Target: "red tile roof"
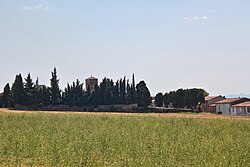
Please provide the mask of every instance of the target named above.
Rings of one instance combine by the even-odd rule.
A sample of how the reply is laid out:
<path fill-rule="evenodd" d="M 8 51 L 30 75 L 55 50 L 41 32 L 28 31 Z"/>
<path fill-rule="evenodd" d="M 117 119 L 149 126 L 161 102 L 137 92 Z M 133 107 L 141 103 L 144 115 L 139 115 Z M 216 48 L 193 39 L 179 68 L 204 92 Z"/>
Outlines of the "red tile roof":
<path fill-rule="evenodd" d="M 85 79 L 89 80 L 94 79 L 99 79 L 92 76 L 89 77 Z"/>
<path fill-rule="evenodd" d="M 208 101 L 213 99 L 216 98 L 221 97 L 219 96 L 206 96 L 205 99 L 205 101 Z"/>
<path fill-rule="evenodd" d="M 245 102 L 241 103 L 231 106 L 234 107 L 250 107 L 250 101 Z"/>
<path fill-rule="evenodd" d="M 209 105 L 209 107 L 215 107 L 216 105 L 217 104 L 213 104 Z"/>
<path fill-rule="evenodd" d="M 215 103 L 216 104 L 229 104 L 240 100 L 243 98 L 228 98 L 223 100 L 222 100 Z"/>

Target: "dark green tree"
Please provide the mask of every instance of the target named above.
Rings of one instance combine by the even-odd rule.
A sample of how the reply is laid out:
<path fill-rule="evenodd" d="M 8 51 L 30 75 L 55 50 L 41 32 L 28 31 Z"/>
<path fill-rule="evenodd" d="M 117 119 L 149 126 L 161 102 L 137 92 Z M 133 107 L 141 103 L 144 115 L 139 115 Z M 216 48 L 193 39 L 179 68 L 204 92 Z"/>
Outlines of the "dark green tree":
<path fill-rule="evenodd" d="M 197 96 L 198 106 L 199 109 L 201 109 L 201 104 L 205 103 L 205 92 L 201 90 L 200 90 Z"/>
<path fill-rule="evenodd" d="M 4 107 L 2 98 L 3 94 L 0 94 L 0 108 L 3 108 Z"/>
<path fill-rule="evenodd" d="M 10 106 L 10 88 L 9 83 L 7 83 L 4 88 L 4 91 L 2 97 L 2 101 L 1 99 L 2 103 L 2 107 L 7 108 Z"/>
<path fill-rule="evenodd" d="M 25 77 L 25 82 L 24 87 L 26 90 L 30 90 L 29 91 L 34 89 L 34 84 L 31 77 L 30 72 L 27 77 L 26 79 Z"/>
<path fill-rule="evenodd" d="M 186 91 L 182 89 L 178 89 L 175 93 L 174 98 L 174 107 L 180 108 L 184 108 L 185 104 L 185 93 Z"/>
<path fill-rule="evenodd" d="M 170 97 L 169 93 L 165 93 L 163 96 L 164 107 L 168 107 L 168 106 L 170 103 L 170 99 L 169 95 Z"/>
<path fill-rule="evenodd" d="M 120 91 L 120 104 L 125 104 L 126 102 L 126 77 L 122 78 L 124 79 L 120 79 L 120 87 L 119 85 Z"/>
<path fill-rule="evenodd" d="M 16 77 L 11 89 L 10 98 L 10 102 L 12 106 L 15 106 L 17 104 L 23 104 L 24 96 L 24 89 L 23 80 L 21 74 L 17 75 L 16 76 Z"/>
<path fill-rule="evenodd" d="M 157 107 L 163 107 L 163 94 L 162 93 L 158 93 L 155 97 L 155 102 Z"/>
<path fill-rule="evenodd" d="M 24 90 L 25 90 L 24 103 L 26 105 L 31 105 L 36 103 L 35 92 L 36 94 L 35 89 L 35 87 L 31 77 L 30 74 L 30 72 L 27 77 L 26 79 L 25 77 Z"/>
<path fill-rule="evenodd" d="M 82 85 L 78 79 L 77 79 L 75 83 L 74 81 L 71 87 L 68 83 L 67 86 L 67 88 L 66 86 L 64 93 L 63 91 L 62 99 L 64 104 L 75 106 L 81 106 L 86 105 L 86 100 L 88 99 L 85 99 L 84 94 L 83 87 L 83 83 Z"/>
<path fill-rule="evenodd" d="M 136 86 L 137 92 L 137 96 L 138 106 L 142 107 L 149 106 L 151 103 L 151 98 L 149 89 L 147 87 L 145 82 L 144 81 L 140 81 Z"/>
<path fill-rule="evenodd" d="M 132 104 L 133 102 L 133 90 L 132 85 L 129 84 L 129 80 L 127 80 L 127 84 L 125 85 L 127 85 L 126 90 L 126 104 Z"/>
<path fill-rule="evenodd" d="M 35 98 L 36 96 L 36 103 L 42 106 L 43 105 L 47 105 L 51 103 L 50 98 L 51 93 L 50 92 L 50 88 L 49 88 L 44 85 L 39 85 L 36 89 L 35 93 L 36 92 Z"/>
<path fill-rule="evenodd" d="M 116 84 L 114 86 L 114 92 L 113 90 L 114 96 L 114 104 L 119 104 L 120 102 L 120 97 L 119 84 L 119 80 L 117 80 Z"/>
<path fill-rule="evenodd" d="M 51 104 L 56 105 L 60 104 L 61 102 L 61 92 L 59 86 L 59 80 L 57 76 L 57 72 L 55 67 L 54 69 L 51 74 L 52 74 L 52 78 L 50 80 L 51 87 L 50 88 L 50 96 Z"/>
<path fill-rule="evenodd" d="M 131 92 L 132 103 L 137 103 L 137 95 L 136 91 L 135 78 L 134 74 L 133 73 L 132 79 Z"/>

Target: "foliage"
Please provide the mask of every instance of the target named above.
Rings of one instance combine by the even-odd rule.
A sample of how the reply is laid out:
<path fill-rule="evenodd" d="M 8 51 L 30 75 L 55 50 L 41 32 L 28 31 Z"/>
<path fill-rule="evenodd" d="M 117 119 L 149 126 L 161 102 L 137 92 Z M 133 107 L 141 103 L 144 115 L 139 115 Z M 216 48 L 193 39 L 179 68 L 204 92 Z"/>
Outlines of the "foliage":
<path fill-rule="evenodd" d="M 10 98 L 10 102 L 12 106 L 15 106 L 17 104 L 23 104 L 24 96 L 24 89 L 23 80 L 21 74 L 17 74 L 19 75 L 16 75 L 16 77 L 11 89 Z"/>
<path fill-rule="evenodd" d="M 168 107 L 170 103 L 170 94 L 166 92 L 163 96 L 164 107 Z"/>
<path fill-rule="evenodd" d="M 71 85 L 71 86 L 68 84 L 64 91 L 62 97 L 62 101 L 63 99 L 64 104 L 70 105 L 74 106 L 72 105 L 76 105 L 80 106 L 83 105 L 83 101 L 86 101 L 84 100 L 84 96 L 83 83 L 82 85 L 78 79 L 76 79 L 78 80 Z"/>
<path fill-rule="evenodd" d="M 208 94 L 204 89 L 200 89 L 195 88 L 191 89 L 179 89 L 176 91 L 172 91 L 168 93 L 168 92 L 164 94 L 163 99 L 165 106 L 167 106 L 170 104 L 177 108 L 195 108 L 201 104 L 205 102 L 205 96 L 209 95 Z"/>
<path fill-rule="evenodd" d="M 136 91 L 134 75 L 133 74 L 132 84 L 129 83 L 129 80 L 126 80 L 126 77 L 123 78 L 118 80 L 114 83 L 112 79 L 106 78 L 103 79 L 99 86 L 96 86 L 95 90 L 90 96 L 90 100 L 89 104 L 100 105 L 104 105 L 123 104 L 132 104 L 137 103 L 137 96 L 138 96 Z"/>
<path fill-rule="evenodd" d="M 140 81 L 136 86 L 137 92 L 138 104 L 140 107 L 149 106 L 151 103 L 151 98 L 149 89 L 147 87 L 145 82 L 144 81 Z"/>
<path fill-rule="evenodd" d="M 26 105 L 29 105 L 34 104 L 36 99 L 35 98 L 35 87 L 32 79 L 30 73 L 29 73 L 27 77 L 26 79 L 25 77 L 24 90 L 24 102 L 22 102 Z"/>
<path fill-rule="evenodd" d="M 40 85 L 37 77 L 35 85 L 29 72 L 27 76 L 24 83 L 23 83 L 21 74 L 17 75 L 12 87 L 10 94 L 10 103 L 13 107 L 17 104 L 34 107 L 39 106 L 48 105 L 50 104 L 55 105 L 64 104 L 74 106 L 91 106 L 104 105 L 127 104 L 134 104 L 140 102 L 140 106 L 146 106 L 151 103 L 150 93 L 144 81 L 140 82 L 138 92 L 135 83 L 135 77 L 133 73 L 132 79 L 132 83 L 125 77 L 120 79 L 115 82 L 111 79 L 105 77 L 99 85 L 96 85 L 95 90 L 92 92 L 83 89 L 83 85 L 78 79 L 71 85 L 68 84 L 66 88 L 62 92 L 59 86 L 59 80 L 57 74 L 56 68 L 51 72 L 52 76 L 50 80 L 50 88 L 45 85 Z M 8 105 L 3 105 L 4 98 L 1 97 L 0 107 L 6 106 Z"/>
<path fill-rule="evenodd" d="M 38 85 L 35 90 L 35 95 L 36 103 L 34 104 L 45 105 L 51 104 L 50 96 L 51 92 L 50 94 L 50 88 L 49 88 L 44 85 Z"/>
<path fill-rule="evenodd" d="M 98 115 L 73 114 L 67 113 L 62 114 L 50 113 L 0 113 L 0 166 L 113 166 L 117 167 L 122 166 L 205 166 L 249 166 L 250 162 L 250 157 L 249 153 L 250 147 L 249 133 L 250 129 L 250 121 L 227 119 L 229 120 L 205 119 L 177 118 L 138 116 Z"/>
<path fill-rule="evenodd" d="M 50 93 L 51 103 L 54 105 L 60 104 L 61 100 L 61 95 L 59 85 L 59 79 L 57 77 L 57 72 L 55 67 L 54 69 L 51 74 L 52 74 L 52 78 L 50 80 L 51 87 L 50 88 Z"/>
<path fill-rule="evenodd" d="M 163 94 L 162 93 L 158 93 L 155 97 L 155 102 L 157 107 L 163 107 Z"/>
<path fill-rule="evenodd" d="M 4 91 L 1 98 L 1 105 L 0 106 L 5 107 L 6 108 L 10 106 L 10 88 L 9 83 L 7 83 L 4 88 Z"/>

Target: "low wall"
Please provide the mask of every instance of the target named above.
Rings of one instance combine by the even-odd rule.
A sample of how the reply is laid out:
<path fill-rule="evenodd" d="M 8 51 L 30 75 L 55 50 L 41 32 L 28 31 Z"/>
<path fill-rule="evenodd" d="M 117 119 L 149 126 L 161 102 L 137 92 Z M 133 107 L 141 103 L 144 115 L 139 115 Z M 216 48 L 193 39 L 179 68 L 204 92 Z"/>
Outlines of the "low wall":
<path fill-rule="evenodd" d="M 117 112 L 122 111 L 132 111 L 137 109 L 138 108 L 138 104 L 131 104 L 127 105 L 98 105 L 95 109 L 94 107 L 94 111 L 119 111 Z"/>
<path fill-rule="evenodd" d="M 82 112 L 86 111 L 89 112 L 114 112 L 133 113 L 171 113 L 190 112 L 201 112 L 200 110 L 194 109 L 171 108 L 159 107 L 138 107 L 138 104 L 132 104 L 128 105 L 104 105 L 92 106 L 82 107 L 76 106 L 62 105 L 52 106 L 54 105 L 38 106 L 34 106 L 36 105 L 30 106 L 16 105 L 14 109 L 15 110 L 20 110 L 39 111 L 69 111 Z"/>
<path fill-rule="evenodd" d="M 99 112 L 97 111 L 114 112 L 122 112 L 133 111 L 137 110 L 138 106 L 138 104 L 130 104 L 128 105 L 99 105 L 95 107 L 96 106 L 85 106 L 83 107 L 79 106 L 61 105 L 55 105 L 57 106 L 49 105 L 40 106 L 38 105 L 27 106 L 21 105 L 15 105 L 14 109 L 17 110 L 34 110 L 39 111 L 37 110 L 44 111 L 94 111 Z"/>

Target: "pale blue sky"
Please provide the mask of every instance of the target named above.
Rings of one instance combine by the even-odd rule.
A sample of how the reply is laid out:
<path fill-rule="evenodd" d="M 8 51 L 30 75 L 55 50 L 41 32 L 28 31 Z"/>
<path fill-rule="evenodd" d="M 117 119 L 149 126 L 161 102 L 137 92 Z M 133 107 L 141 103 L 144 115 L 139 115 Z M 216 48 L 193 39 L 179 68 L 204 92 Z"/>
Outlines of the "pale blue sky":
<path fill-rule="evenodd" d="M 7 82 L 12 83 L 17 73 L 22 73 L 25 78 L 30 71 L 33 78 L 39 77 L 40 83 L 48 85 L 53 67 L 57 67 L 61 88 L 65 89 L 66 83 L 79 79 L 83 82 L 85 78 L 92 74 L 100 79 L 106 76 L 115 80 L 126 75 L 130 77 L 134 72 L 137 80 L 145 80 L 152 94 L 183 88 L 199 87 L 205 89 L 213 95 L 222 94 L 222 95 L 233 94 L 250 93 L 250 74 L 249 70 L 250 56 L 250 0 L 244 0 L 125 0 L 74 0 L 68 1 L 64 0 L 0 0 L 0 51 L 1 65 L 0 90 Z"/>

